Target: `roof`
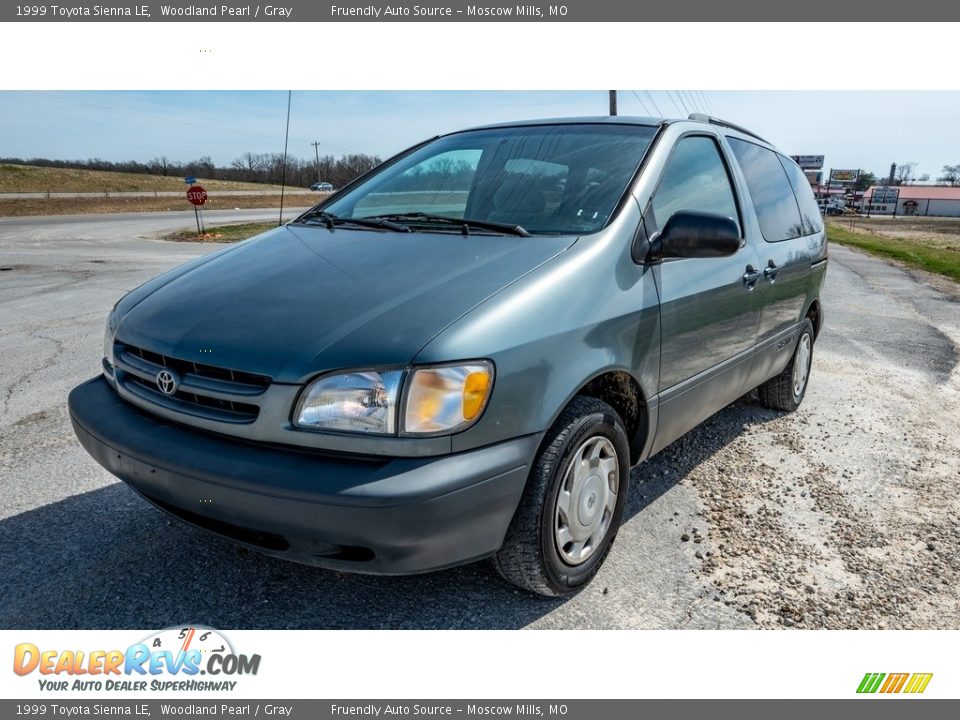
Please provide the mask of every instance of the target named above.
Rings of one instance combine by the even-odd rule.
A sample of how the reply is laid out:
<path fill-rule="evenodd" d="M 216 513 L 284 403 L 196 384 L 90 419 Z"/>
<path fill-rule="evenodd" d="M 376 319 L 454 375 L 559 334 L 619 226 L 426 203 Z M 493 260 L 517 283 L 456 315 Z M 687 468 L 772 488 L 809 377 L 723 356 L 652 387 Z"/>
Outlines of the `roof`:
<path fill-rule="evenodd" d="M 704 123 L 724 128 L 728 132 L 735 132 L 748 136 L 753 141 L 762 143 L 771 149 L 777 150 L 771 143 L 747 129 L 721 119 L 697 113 L 693 113 L 687 118 L 628 116 L 621 115 L 613 116 L 604 115 L 598 116 L 566 117 L 522 120 L 496 123 L 472 127 L 452 132 L 447 134 L 452 135 L 464 132 L 502 128 L 553 125 L 586 124 L 635 125 L 651 127 L 657 127 L 682 122 Z"/>
<path fill-rule="evenodd" d="M 956 200 L 960 201 L 960 187 L 936 186 L 912 185 L 894 187 L 893 189 L 899 190 L 899 200 L 906 200 L 911 199 L 916 200 Z M 865 199 L 871 199 L 875 188 L 882 188 L 882 186 L 872 186 L 865 194 Z"/>
<path fill-rule="evenodd" d="M 582 124 L 620 124 L 652 126 L 656 126 L 672 120 L 664 118 L 633 116 L 605 116 L 564 117 L 522 120 L 496 123 L 472 127 L 467 130 L 479 130 L 514 127 L 549 125 Z"/>

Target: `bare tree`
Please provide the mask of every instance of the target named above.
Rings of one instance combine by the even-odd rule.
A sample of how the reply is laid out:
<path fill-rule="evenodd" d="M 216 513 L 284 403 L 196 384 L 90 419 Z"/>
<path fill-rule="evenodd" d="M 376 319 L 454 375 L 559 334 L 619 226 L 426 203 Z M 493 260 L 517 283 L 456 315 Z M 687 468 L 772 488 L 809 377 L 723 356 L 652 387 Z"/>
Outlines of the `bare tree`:
<path fill-rule="evenodd" d="M 916 162 L 897 163 L 895 178 L 895 183 L 898 185 L 908 185 L 913 179 L 913 172 L 917 164 Z"/>
<path fill-rule="evenodd" d="M 946 183 L 952 187 L 956 187 L 960 186 L 960 164 L 956 164 L 954 165 L 944 165 L 942 168 L 943 175 L 937 181 Z"/>

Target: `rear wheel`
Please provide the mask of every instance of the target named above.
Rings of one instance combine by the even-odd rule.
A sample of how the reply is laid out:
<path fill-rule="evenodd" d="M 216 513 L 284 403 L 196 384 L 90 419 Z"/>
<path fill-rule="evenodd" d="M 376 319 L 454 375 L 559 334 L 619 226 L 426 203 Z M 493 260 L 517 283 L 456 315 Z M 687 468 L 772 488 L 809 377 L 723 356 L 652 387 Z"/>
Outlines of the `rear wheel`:
<path fill-rule="evenodd" d="M 772 409 L 792 412 L 798 408 L 804 398 L 809 379 L 815 334 L 811 320 L 807 317 L 802 326 L 799 338 L 791 361 L 781 373 L 758 387 L 759 401 L 765 406 Z"/>
<path fill-rule="evenodd" d="M 548 596 L 561 596 L 574 593 L 589 583 L 601 566 L 619 529 L 629 482 L 629 446 L 625 429 L 616 411 L 603 401 L 588 397 L 576 397 L 548 432 L 532 468 L 525 493 L 508 530 L 503 546 L 493 559 L 496 569 L 508 581 L 526 590 Z"/>

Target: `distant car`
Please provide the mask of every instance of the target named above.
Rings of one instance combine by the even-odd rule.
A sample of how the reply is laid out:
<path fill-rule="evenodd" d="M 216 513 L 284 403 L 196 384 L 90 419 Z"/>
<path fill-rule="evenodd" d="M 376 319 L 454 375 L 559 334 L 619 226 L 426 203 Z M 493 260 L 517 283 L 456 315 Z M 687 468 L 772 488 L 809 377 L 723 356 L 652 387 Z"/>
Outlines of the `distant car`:
<path fill-rule="evenodd" d="M 332 184 L 328 182 L 318 182 L 310 185 L 310 190 L 314 191 L 323 192 L 331 192 L 335 189 Z"/>
<path fill-rule="evenodd" d="M 828 206 L 826 209 L 826 215 L 834 216 L 837 215 L 845 215 L 845 209 L 837 206 Z"/>

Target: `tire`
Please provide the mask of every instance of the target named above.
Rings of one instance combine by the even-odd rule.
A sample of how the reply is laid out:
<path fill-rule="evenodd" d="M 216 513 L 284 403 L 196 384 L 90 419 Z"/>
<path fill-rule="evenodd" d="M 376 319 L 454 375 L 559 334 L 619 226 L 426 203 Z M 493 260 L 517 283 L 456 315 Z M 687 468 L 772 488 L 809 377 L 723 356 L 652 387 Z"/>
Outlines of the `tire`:
<path fill-rule="evenodd" d="M 815 335 L 813 324 L 807 317 L 803 323 L 794 353 L 786 368 L 779 374 L 758 387 L 759 403 L 771 409 L 790 412 L 795 411 L 801 404 L 808 386 Z M 802 383 L 795 374 L 795 368 L 802 376 Z"/>
<path fill-rule="evenodd" d="M 616 411 L 604 401 L 579 395 L 567 407 L 547 433 L 532 467 L 523 497 L 508 529 L 503 546 L 493 558 L 494 567 L 505 580 L 527 591 L 550 597 L 566 596 L 578 592 L 591 581 L 603 563 L 620 526 L 629 485 L 629 443 L 623 423 Z M 581 461 L 581 453 L 589 457 Z M 561 497 L 561 489 L 569 490 Z"/>

